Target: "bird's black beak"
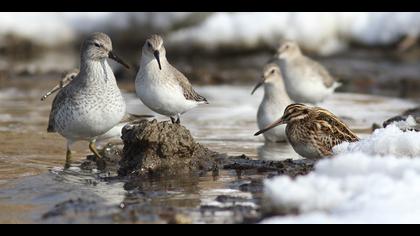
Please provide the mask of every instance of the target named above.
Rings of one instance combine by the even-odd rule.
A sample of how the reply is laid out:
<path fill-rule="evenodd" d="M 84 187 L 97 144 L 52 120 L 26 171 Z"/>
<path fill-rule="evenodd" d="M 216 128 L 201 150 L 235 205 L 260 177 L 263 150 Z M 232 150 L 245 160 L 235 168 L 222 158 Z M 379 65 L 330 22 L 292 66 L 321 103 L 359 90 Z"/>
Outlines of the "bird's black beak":
<path fill-rule="evenodd" d="M 269 130 L 278 126 L 287 123 L 281 118 L 279 119 L 270 125 L 254 134 L 254 136 L 257 136 Z"/>
<path fill-rule="evenodd" d="M 160 71 L 162 69 L 160 59 L 160 54 L 158 50 L 155 50 L 154 53 L 153 53 L 158 63 Z"/>
<path fill-rule="evenodd" d="M 265 79 L 263 76 L 259 82 L 258 82 L 254 88 L 251 93 L 252 96 L 258 88 L 264 84 L 265 80 Z"/>
<path fill-rule="evenodd" d="M 128 69 L 130 69 L 130 66 L 126 63 L 120 58 L 111 51 L 110 51 L 108 55 L 109 58 L 119 63 Z"/>

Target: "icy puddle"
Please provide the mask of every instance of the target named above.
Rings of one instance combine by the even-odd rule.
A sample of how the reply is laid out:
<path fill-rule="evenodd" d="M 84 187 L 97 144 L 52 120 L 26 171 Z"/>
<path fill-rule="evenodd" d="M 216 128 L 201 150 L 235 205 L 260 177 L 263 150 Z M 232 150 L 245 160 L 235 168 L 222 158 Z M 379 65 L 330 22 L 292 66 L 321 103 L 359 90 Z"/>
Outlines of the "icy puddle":
<path fill-rule="evenodd" d="M 41 81 L 34 89 L 16 88 L 5 88 L 0 90 L 0 222 L 25 222 L 80 223 L 91 222 L 95 223 L 144 222 L 158 223 L 173 222 L 210 223 L 238 223 L 257 217 L 261 200 L 263 181 L 270 173 L 221 171 L 215 176 L 210 173 L 203 175 L 180 176 L 176 178 L 162 178 L 140 181 L 116 180 L 103 173 L 87 172 L 80 170 L 77 163 L 69 170 L 63 171 L 65 148 L 65 140 L 58 135 L 45 133 L 52 97 L 45 102 L 39 101 L 42 95 L 55 81 Z M 251 157 L 272 160 L 282 160 L 290 158 L 300 159 L 287 144 L 264 144 L 262 137 L 253 137 L 257 127 L 255 119 L 258 106 L 262 98 L 262 90 L 251 96 L 251 86 L 205 86 L 196 89 L 209 100 L 210 105 L 204 105 L 185 114 L 181 121 L 199 142 L 218 152 L 234 155 L 246 154 Z M 409 101 L 383 97 L 341 93 L 333 96 L 328 101 L 321 105 L 339 116 L 363 137 L 370 133 L 370 129 L 373 123 L 381 124 L 384 120 L 417 105 Z M 128 105 L 129 112 L 139 114 L 154 114 L 159 121 L 168 119 L 155 114 L 143 106 L 133 94 L 125 94 Z M 78 143 L 76 149 L 75 159 L 81 161 L 89 152 L 85 143 Z"/>

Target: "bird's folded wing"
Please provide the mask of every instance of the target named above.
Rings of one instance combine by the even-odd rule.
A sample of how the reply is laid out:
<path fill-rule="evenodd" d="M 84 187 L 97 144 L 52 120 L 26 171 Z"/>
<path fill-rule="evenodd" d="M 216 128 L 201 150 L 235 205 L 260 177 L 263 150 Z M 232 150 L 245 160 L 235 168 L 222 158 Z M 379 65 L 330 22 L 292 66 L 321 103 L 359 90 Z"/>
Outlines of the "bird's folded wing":
<path fill-rule="evenodd" d="M 318 72 L 321 77 L 325 86 L 328 88 L 332 87 L 336 81 L 337 80 L 333 77 L 331 75 L 325 68 L 324 66 L 315 61 L 311 59 L 307 58 L 307 60 L 311 66 L 316 71 Z"/>
<path fill-rule="evenodd" d="M 49 119 L 47 131 L 51 133 L 53 133 L 57 131 L 56 128 L 56 117 L 58 112 L 65 103 L 67 98 L 66 90 L 65 89 L 61 89 L 63 90 L 60 90 L 54 99 L 52 105 L 49 117 Z"/>
<path fill-rule="evenodd" d="M 323 144 L 330 149 L 335 146 L 343 142 L 354 142 L 359 140 L 356 134 L 351 131 L 346 124 L 345 124 L 332 113 L 324 109 L 319 109 L 318 117 L 317 118 L 317 122 L 320 126 L 320 139 Z"/>
<path fill-rule="evenodd" d="M 175 78 L 179 83 L 183 91 L 184 97 L 188 100 L 190 100 L 200 102 L 208 103 L 206 98 L 202 96 L 195 91 L 190 83 L 186 77 L 180 72 L 175 68 L 173 66 L 172 69 L 174 73 Z"/>

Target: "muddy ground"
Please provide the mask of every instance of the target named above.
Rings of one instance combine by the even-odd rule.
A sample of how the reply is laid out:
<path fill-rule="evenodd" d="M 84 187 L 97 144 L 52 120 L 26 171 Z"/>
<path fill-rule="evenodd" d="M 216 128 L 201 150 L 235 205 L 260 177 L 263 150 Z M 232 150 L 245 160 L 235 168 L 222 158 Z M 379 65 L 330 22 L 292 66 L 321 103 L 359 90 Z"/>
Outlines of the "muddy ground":
<path fill-rule="evenodd" d="M 113 222 L 158 223 L 196 223 L 201 220 L 207 223 L 255 223 L 260 221 L 264 216 L 260 208 L 263 189 L 263 180 L 278 175 L 287 175 L 293 177 L 306 174 L 313 170 L 314 162 L 306 160 L 265 161 L 253 159 L 245 155 L 237 156 L 230 156 L 210 150 L 195 141 L 185 127 L 167 122 L 148 121 L 144 120 L 123 129 L 123 136 L 124 146 L 118 145 L 106 147 L 103 151 L 103 159 L 98 159 L 93 156 L 89 156 L 80 165 L 83 172 L 96 172 L 96 177 L 90 183 L 94 185 L 98 182 L 106 183 L 119 182 L 124 182 L 124 188 L 128 193 L 127 200 L 121 203 L 118 208 L 114 206 L 102 207 L 100 202 L 94 199 L 84 198 L 71 199 L 57 204 L 42 216 L 43 220 L 51 221 L 62 218 L 71 219 L 81 214 L 88 214 L 91 221 L 99 221 L 104 218 L 112 219 Z M 191 205 L 192 209 L 187 210 L 182 207 L 176 208 L 172 205 L 162 204 L 150 204 L 162 195 L 170 195 L 164 188 L 192 188 L 199 183 L 198 178 L 206 176 L 215 179 L 220 178 L 226 170 L 235 173 L 237 180 L 247 179 L 248 181 L 237 186 L 238 191 L 251 194 L 252 198 L 223 193 L 214 195 L 214 201 L 220 204 L 202 205 L 199 201 Z M 228 212 L 236 217 L 216 219 L 213 215 Z M 196 217 L 192 212 L 201 215 Z"/>

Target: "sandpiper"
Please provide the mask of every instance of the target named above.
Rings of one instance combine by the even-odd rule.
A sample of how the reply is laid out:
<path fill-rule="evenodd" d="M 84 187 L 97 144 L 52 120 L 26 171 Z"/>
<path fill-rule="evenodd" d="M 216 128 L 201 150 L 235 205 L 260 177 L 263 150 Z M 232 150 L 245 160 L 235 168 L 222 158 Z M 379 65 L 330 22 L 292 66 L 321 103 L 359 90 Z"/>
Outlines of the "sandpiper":
<path fill-rule="evenodd" d="M 255 135 L 258 135 L 267 131 L 279 125 L 286 124 L 286 134 L 289 141 L 295 151 L 300 155 L 306 158 L 313 159 L 318 159 L 331 156 L 333 147 L 343 142 L 354 142 L 359 140 L 357 136 L 341 121 L 332 113 L 324 109 L 317 107 L 312 107 L 302 104 L 297 103 L 287 106 L 282 117 L 270 125 L 256 133 Z"/>
<path fill-rule="evenodd" d="M 136 77 L 135 86 L 137 95 L 146 106 L 157 113 L 167 116 L 171 118 L 172 123 L 180 123 L 180 115 L 201 104 L 208 104 L 207 100 L 196 92 L 186 77 L 179 71 L 169 63 L 166 57 L 166 51 L 164 46 L 162 37 L 155 34 L 148 38 L 144 44 L 141 57 L 140 68 Z"/>
<path fill-rule="evenodd" d="M 260 82 L 256 85 L 251 94 L 253 94 L 260 86 L 264 85 L 264 96 L 262 101 L 259 107 L 257 115 L 257 121 L 259 129 L 262 129 L 273 123 L 275 121 L 282 115 L 286 107 L 292 102 L 287 93 L 285 87 L 280 69 L 277 64 L 269 63 L 264 67 L 262 77 Z M 264 133 L 265 139 L 270 142 L 282 142 L 287 140 L 284 126 L 279 126 Z"/>
<path fill-rule="evenodd" d="M 126 113 L 126 104 L 118 87 L 113 72 L 106 59 L 110 58 L 114 60 L 128 68 L 130 67 L 112 52 L 112 43 L 109 37 L 103 33 L 93 33 L 84 40 L 81 49 L 81 54 L 80 71 L 67 86 L 61 89 L 53 101 L 49 119 L 48 132 L 57 132 L 67 139 L 67 144 L 66 167 L 70 163 L 71 155 L 70 145 L 76 141 L 85 140 L 90 142 L 89 147 L 96 157 L 101 158 L 95 146 L 96 137 L 102 135 L 108 131 L 121 121 Z"/>
<path fill-rule="evenodd" d="M 280 67 L 282 71 L 287 91 L 291 99 L 296 102 L 303 103 L 310 103 L 315 104 L 321 102 L 335 91 L 335 89 L 341 85 L 341 83 L 337 82 L 322 65 L 302 54 L 298 44 L 292 41 L 284 41 L 278 48 L 274 58 L 276 62 Z"/>
<path fill-rule="evenodd" d="M 41 101 L 43 101 L 48 97 L 61 89 L 65 87 L 76 77 L 79 72 L 79 69 L 74 69 L 69 72 L 63 75 L 62 81 L 61 79 L 58 85 L 57 85 L 46 93 L 41 99 Z"/>
<path fill-rule="evenodd" d="M 121 132 L 123 127 L 126 125 L 142 119 L 155 117 L 152 115 L 139 115 L 127 113 L 119 123 L 107 132 L 97 137 L 96 141 L 101 142 L 109 140 L 117 137 L 120 138 L 122 134 Z M 50 96 L 61 89 L 65 87 L 76 77 L 79 72 L 79 69 L 74 69 L 69 72 L 63 75 L 63 79 L 59 81 L 59 84 L 58 84 L 44 95 L 41 99 L 43 101 Z"/>

